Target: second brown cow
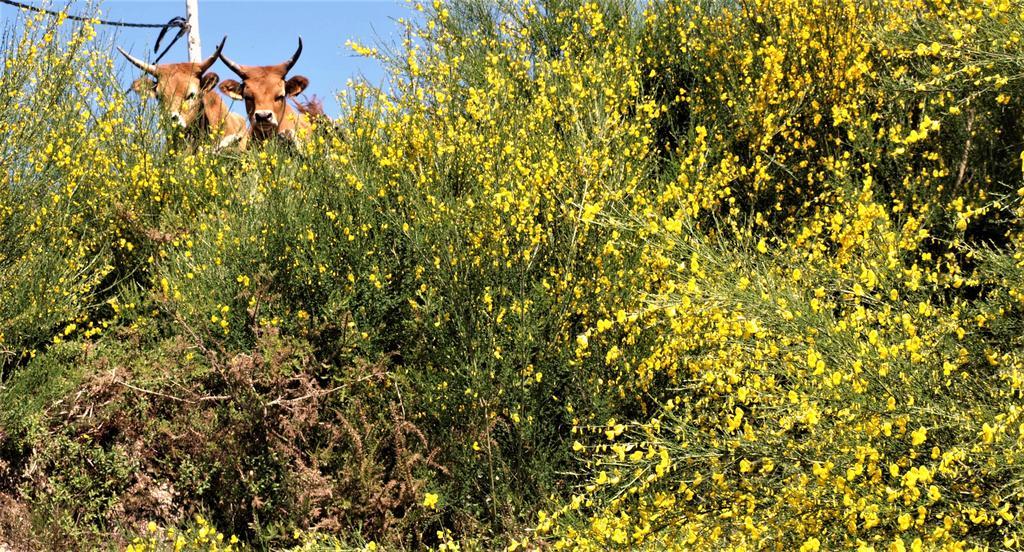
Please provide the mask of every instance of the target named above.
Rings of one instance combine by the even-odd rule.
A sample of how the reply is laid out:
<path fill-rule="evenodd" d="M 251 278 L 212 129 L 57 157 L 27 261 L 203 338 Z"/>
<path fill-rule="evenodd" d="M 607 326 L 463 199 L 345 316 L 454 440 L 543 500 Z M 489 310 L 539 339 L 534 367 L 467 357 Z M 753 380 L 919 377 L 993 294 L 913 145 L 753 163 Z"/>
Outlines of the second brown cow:
<path fill-rule="evenodd" d="M 220 90 L 233 99 L 244 101 L 251 128 L 250 133 L 253 140 L 259 141 L 278 136 L 294 141 L 311 124 L 307 116 L 294 110 L 287 102 L 288 98 L 298 95 L 307 87 L 309 80 L 301 75 L 287 78 L 288 73 L 298 60 L 302 50 L 302 40 L 299 36 L 298 47 L 292 57 L 277 65 L 261 66 L 239 65 L 220 52 L 220 58 L 229 68 L 241 78 L 241 82 L 233 80 L 224 80 L 220 85 Z"/>

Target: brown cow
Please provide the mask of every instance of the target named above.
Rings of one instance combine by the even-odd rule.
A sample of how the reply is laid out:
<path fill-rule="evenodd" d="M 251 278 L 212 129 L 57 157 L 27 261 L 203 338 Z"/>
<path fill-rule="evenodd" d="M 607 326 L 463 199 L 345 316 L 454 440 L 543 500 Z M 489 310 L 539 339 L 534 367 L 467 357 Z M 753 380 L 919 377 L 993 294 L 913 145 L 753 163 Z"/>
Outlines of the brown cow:
<path fill-rule="evenodd" d="M 226 36 L 211 56 L 200 63 L 149 64 L 131 56 L 118 46 L 119 51 L 133 64 L 155 78 L 141 77 L 133 83 L 132 88 L 142 96 L 155 96 L 166 114 L 174 124 L 187 132 L 196 132 L 202 135 L 212 134 L 220 138 L 219 147 L 225 147 L 237 143 L 244 148 L 247 137 L 244 117 L 230 112 L 226 104 L 215 89 L 219 79 L 218 74 L 206 71 L 216 62 L 226 40 Z"/>
<path fill-rule="evenodd" d="M 234 80 L 226 80 L 220 84 L 220 90 L 233 99 L 244 101 L 251 128 L 251 136 L 254 140 L 261 141 L 277 135 L 293 141 L 301 132 L 312 126 L 305 113 L 298 113 L 289 106 L 286 100 L 299 94 L 307 87 L 309 80 L 303 76 L 296 76 L 286 79 L 288 73 L 298 60 L 302 50 L 302 40 L 299 36 L 298 48 L 291 58 L 277 65 L 263 66 L 245 66 L 235 63 L 221 52 L 220 59 L 242 79 L 240 83 Z"/>

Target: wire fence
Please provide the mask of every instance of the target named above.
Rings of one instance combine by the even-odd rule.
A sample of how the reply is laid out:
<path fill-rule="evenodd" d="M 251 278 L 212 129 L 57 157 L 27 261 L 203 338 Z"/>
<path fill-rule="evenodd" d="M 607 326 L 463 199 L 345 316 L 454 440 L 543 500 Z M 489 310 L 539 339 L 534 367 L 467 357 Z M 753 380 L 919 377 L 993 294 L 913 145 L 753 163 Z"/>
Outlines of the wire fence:
<path fill-rule="evenodd" d="M 166 48 L 160 53 L 153 63 L 159 62 L 176 42 L 188 33 L 189 27 L 186 19 L 182 17 L 175 17 L 163 24 L 153 23 L 139 23 L 107 20 L 61 12 L 27 4 L 13 0 L 0 0 L 0 3 L 57 17 L 62 16 L 66 19 L 109 26 L 133 28 L 157 28 L 162 29 L 157 37 L 154 48 L 154 54 L 158 51 L 161 43 L 170 28 L 178 28 L 178 31 Z"/>

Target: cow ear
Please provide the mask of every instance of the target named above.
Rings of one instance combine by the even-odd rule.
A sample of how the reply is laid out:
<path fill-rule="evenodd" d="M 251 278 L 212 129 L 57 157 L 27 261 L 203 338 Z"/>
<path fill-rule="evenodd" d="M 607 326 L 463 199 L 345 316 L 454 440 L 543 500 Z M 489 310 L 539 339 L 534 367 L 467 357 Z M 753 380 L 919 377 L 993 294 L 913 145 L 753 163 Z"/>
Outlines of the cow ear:
<path fill-rule="evenodd" d="M 132 83 L 131 88 L 142 97 L 150 97 L 155 96 L 156 88 L 156 81 L 148 77 L 140 77 Z"/>
<path fill-rule="evenodd" d="M 242 100 L 242 89 L 243 85 L 237 81 L 230 79 L 220 83 L 219 90 L 229 97 L 235 100 Z"/>
<path fill-rule="evenodd" d="M 300 94 L 308 86 L 309 82 L 308 78 L 301 76 L 295 76 L 287 80 L 285 90 L 287 96 L 294 96 Z"/>
<path fill-rule="evenodd" d="M 213 90 L 216 86 L 220 80 L 219 74 L 212 72 L 207 72 L 201 77 L 200 82 L 200 88 L 204 93 Z"/>

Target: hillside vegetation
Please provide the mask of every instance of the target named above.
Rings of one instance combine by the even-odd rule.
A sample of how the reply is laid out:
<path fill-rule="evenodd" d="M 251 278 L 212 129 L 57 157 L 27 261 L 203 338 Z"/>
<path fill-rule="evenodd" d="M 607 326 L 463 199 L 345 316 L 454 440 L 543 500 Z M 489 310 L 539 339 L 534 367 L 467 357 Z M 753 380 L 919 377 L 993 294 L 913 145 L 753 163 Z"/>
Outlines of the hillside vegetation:
<path fill-rule="evenodd" d="M 23 549 L 496 549 L 999 550 L 1024 548 L 1024 6 L 1019 0 L 656 0 L 652 3 L 504 0 L 411 5 L 402 44 L 349 46 L 387 65 L 390 81 L 381 89 L 358 81 L 340 90 L 341 117 L 320 123 L 298 147 L 274 143 L 244 151 L 173 147 L 153 107 L 124 92 L 108 42 L 91 28 L 26 13 L 0 48 L 0 498 L 0 544 Z"/>

